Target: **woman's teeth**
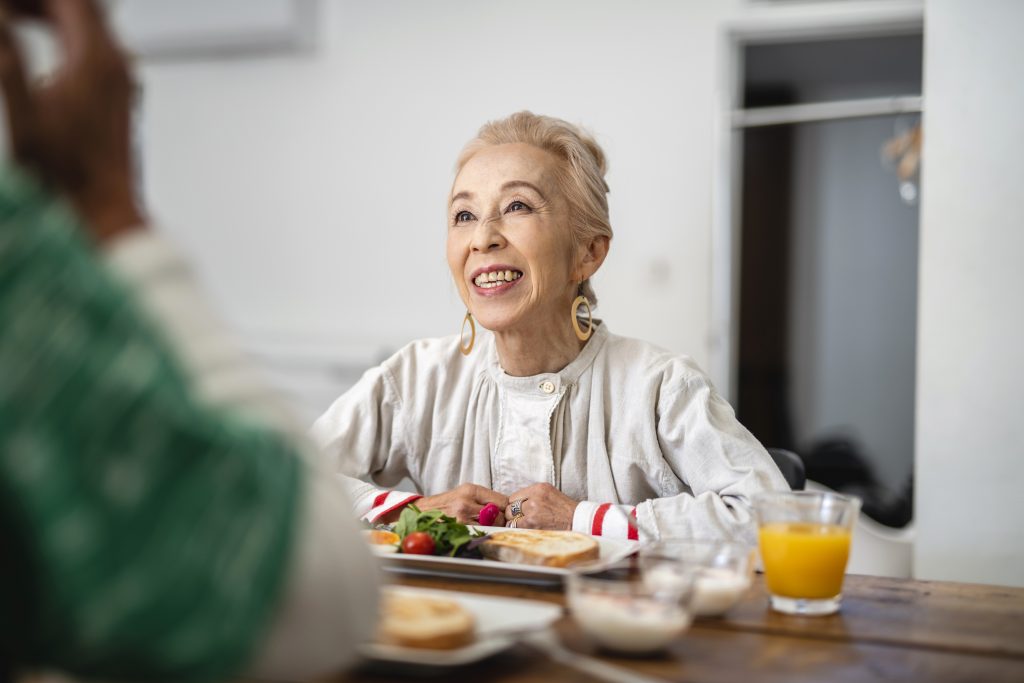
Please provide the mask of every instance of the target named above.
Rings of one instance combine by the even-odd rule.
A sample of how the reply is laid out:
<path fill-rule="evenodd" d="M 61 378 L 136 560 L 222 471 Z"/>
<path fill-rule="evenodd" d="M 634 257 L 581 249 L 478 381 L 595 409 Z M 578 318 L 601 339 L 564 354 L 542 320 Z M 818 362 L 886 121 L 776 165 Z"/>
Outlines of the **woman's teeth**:
<path fill-rule="evenodd" d="M 478 275 L 474 280 L 475 285 L 482 288 L 492 288 L 520 278 L 523 274 L 519 271 L 506 270 L 502 271 L 494 271 Z"/>

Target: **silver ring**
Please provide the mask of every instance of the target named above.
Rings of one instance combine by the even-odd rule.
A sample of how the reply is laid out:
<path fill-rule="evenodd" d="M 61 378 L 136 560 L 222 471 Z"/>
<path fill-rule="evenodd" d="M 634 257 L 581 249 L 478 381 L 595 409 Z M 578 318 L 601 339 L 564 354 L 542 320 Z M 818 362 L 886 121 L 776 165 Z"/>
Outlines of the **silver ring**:
<path fill-rule="evenodd" d="M 522 506 L 527 499 L 522 499 L 511 501 L 510 506 L 511 516 L 515 518 L 523 515 Z"/>
<path fill-rule="evenodd" d="M 520 518 L 519 516 L 515 517 L 510 521 L 509 526 L 511 528 L 517 528 L 517 523 Z"/>

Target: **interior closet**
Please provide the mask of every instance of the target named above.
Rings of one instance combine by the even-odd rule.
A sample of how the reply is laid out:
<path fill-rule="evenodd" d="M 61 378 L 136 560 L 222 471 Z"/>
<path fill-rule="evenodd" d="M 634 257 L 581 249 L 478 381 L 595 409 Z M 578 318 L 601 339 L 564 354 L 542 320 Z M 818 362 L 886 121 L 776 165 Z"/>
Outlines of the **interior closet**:
<path fill-rule="evenodd" d="M 734 398 L 740 420 L 766 445 L 789 448 L 805 458 L 809 477 L 835 488 L 856 491 L 865 497 L 865 512 L 882 522 L 900 527 L 910 519 L 913 459 L 918 239 L 917 180 L 920 168 L 922 53 L 921 32 L 904 34 L 745 44 L 741 49 L 742 75 L 731 122 L 740 163 L 733 193 L 737 204 Z"/>

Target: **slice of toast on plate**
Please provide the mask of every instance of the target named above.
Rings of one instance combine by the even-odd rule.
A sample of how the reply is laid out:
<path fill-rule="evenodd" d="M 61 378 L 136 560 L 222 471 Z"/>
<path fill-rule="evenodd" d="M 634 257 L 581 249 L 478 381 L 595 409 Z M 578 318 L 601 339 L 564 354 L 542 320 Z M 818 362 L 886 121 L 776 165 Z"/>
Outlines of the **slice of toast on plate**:
<path fill-rule="evenodd" d="M 520 530 L 492 533 L 480 546 L 480 550 L 485 558 L 504 562 L 551 567 L 566 567 L 576 563 L 597 559 L 599 555 L 599 544 L 593 537 L 572 531 L 538 530 Z"/>
<path fill-rule="evenodd" d="M 434 597 L 385 590 L 382 595 L 381 614 L 376 637 L 377 643 L 413 648 L 450 650 L 470 645 L 475 640 L 475 621 L 473 615 L 456 601 Z"/>

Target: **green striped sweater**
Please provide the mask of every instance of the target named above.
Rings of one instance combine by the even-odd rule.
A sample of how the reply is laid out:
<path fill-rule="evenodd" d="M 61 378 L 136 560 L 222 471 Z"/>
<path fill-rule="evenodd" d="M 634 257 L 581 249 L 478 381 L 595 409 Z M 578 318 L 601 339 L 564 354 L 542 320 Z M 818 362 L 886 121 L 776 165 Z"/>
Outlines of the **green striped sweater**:
<path fill-rule="evenodd" d="M 280 434 L 199 400 L 174 353 L 125 288 L 101 264 L 70 212 L 17 172 L 0 173 L 0 603 L 0 649 L 8 674 L 26 667 L 58 668 L 83 676 L 112 679 L 209 680 L 237 674 L 266 628 L 284 578 L 303 476 L 291 442 Z"/>

